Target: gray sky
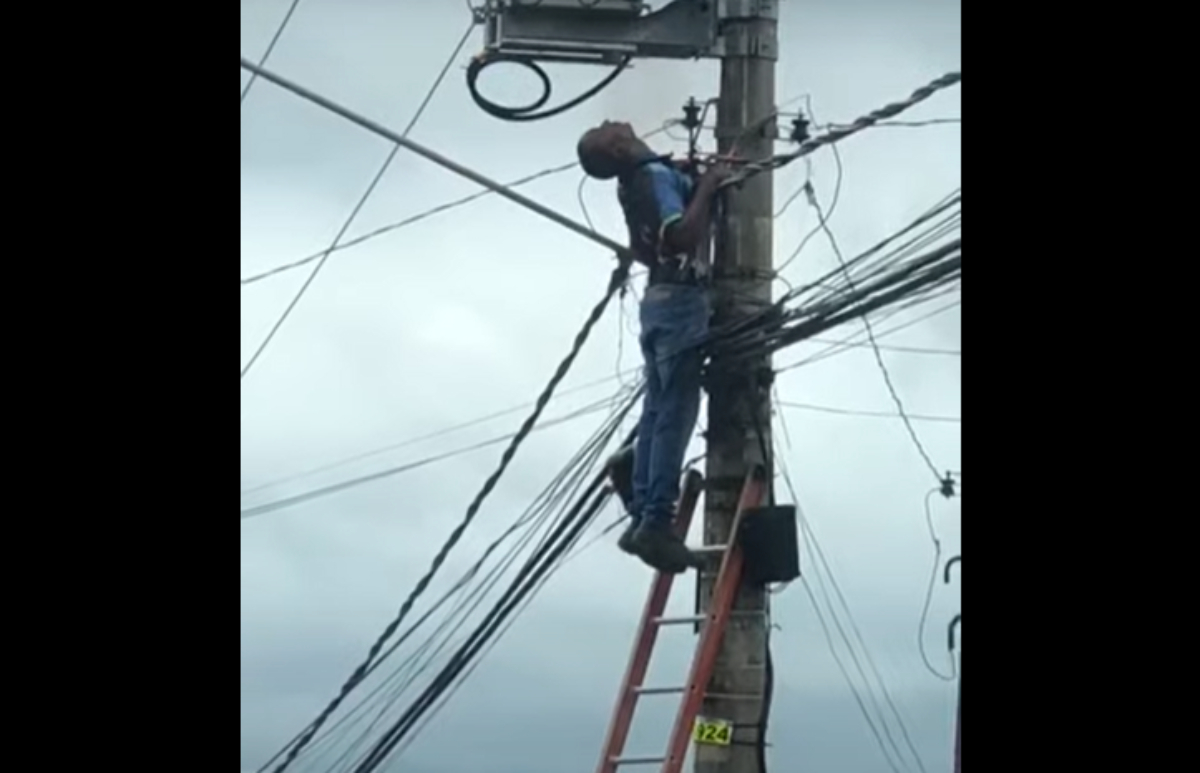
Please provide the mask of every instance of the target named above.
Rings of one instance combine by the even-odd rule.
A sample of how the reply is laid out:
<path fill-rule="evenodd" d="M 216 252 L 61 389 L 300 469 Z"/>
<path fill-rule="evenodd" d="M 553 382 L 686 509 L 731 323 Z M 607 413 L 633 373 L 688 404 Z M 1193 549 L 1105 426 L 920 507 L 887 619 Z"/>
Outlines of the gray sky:
<path fill-rule="evenodd" d="M 603 289 L 613 263 L 603 249 L 494 196 L 334 255 L 266 352 L 242 382 L 242 490 L 529 402 L 540 391 Z M 498 460 L 499 445 L 242 523 L 242 770 L 254 770 L 324 706 L 394 613 Z M 605 539 L 566 565 L 402 758 L 413 773 L 561 773 L 594 765 L 650 574 Z M 915 641 L 933 554 L 922 501 L 934 482 L 898 419 L 783 409 L 791 444 L 783 458 L 864 639 L 930 773 L 949 770 L 955 688 L 926 671 Z M 387 143 L 261 81 L 242 105 L 242 277 L 325 248 L 389 150 Z M 952 0 L 816 2 L 782 2 L 779 103 L 809 93 L 819 121 L 847 122 L 961 65 L 960 11 Z M 403 128 L 468 22 L 463 2 L 303 0 L 268 66 L 397 130 Z M 716 63 L 644 62 L 587 105 L 549 121 L 511 125 L 486 116 L 471 101 L 456 65 L 411 137 L 503 181 L 569 162 L 578 133 L 603 118 L 626 119 L 645 132 L 676 116 L 687 96 L 708 97 L 716 88 Z M 770 737 L 772 769 L 878 773 L 890 771 L 837 666 L 803 588 L 797 583 L 775 598 L 777 694 Z M 844 182 L 832 227 L 846 255 L 855 254 L 902 226 L 960 184 L 960 126 L 880 128 L 843 141 Z M 522 510 L 597 427 L 601 413 L 534 433 L 425 598 L 435 599 Z M 895 411 L 870 349 L 858 347 L 779 376 L 782 400 L 853 411 Z M 477 190 L 474 186 L 403 151 L 350 231 L 357 235 Z M 493 421 L 242 496 L 246 507 L 513 432 L 526 414 L 519 411 Z M 910 414 L 960 417 L 960 356 L 885 350 L 886 363 Z M 564 385 L 568 389 L 637 366 L 632 297 L 604 317 Z M 242 363 L 246 361 L 309 273 L 306 267 L 242 288 Z M 883 340 L 886 345 L 956 351 L 962 347 L 958 306 Z M 242 3 L 242 54 L 257 60 L 286 10 L 288 0 Z M 959 608 L 959 589 L 937 584 L 925 636 L 932 664 L 948 673 L 944 625 Z M 961 470 L 960 423 L 919 421 L 915 428 L 940 469 Z M 526 185 L 521 191 L 580 220 L 574 170 Z M 497 67 L 483 86 L 499 102 L 524 103 L 537 93 L 532 75 Z M 776 224 L 776 260 L 786 257 L 817 219 L 801 199 Z M 618 240 L 624 232 L 610 186 L 592 182 L 584 191 L 596 227 Z M 673 704 L 639 713 L 630 749 L 653 752 L 664 743 Z M 679 681 L 694 640 L 682 631 L 661 640 L 657 683 Z M 786 273 L 794 284 L 837 265 L 827 242 L 817 237 Z M 946 554 L 959 552 L 959 500 L 933 499 L 932 515 Z M 954 87 L 904 115 L 909 120 L 960 116 L 960 92 Z M 545 416 L 553 418 L 613 393 L 613 382 L 554 400 Z M 569 97 L 601 75 L 599 71 L 557 68 L 554 101 Z M 826 206 L 834 193 L 834 158 L 824 151 L 813 157 L 814 186 Z M 806 170 L 799 163 L 777 176 L 777 203 L 802 184 Z M 885 329 L 958 299 L 957 293 L 879 324 Z M 822 348 L 811 342 L 776 355 L 784 366 Z M 690 578 L 673 604 L 686 608 Z M 853 326 L 824 335 L 831 340 L 859 331 Z M 459 64 L 483 42 L 478 30 Z M 654 147 L 679 149 L 660 134 Z"/>

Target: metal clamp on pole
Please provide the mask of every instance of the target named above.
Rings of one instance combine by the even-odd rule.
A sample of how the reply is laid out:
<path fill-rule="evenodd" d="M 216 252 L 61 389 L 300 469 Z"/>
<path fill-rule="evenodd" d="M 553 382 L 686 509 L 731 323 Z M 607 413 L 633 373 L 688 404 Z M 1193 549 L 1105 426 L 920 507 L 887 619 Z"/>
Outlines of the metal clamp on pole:
<path fill-rule="evenodd" d="M 778 0 L 719 0 L 717 10 L 718 20 L 739 19 L 759 19 L 778 20 Z"/>
<path fill-rule="evenodd" d="M 777 33 L 773 27 L 767 31 L 757 30 L 740 25 L 723 33 L 717 44 L 717 49 L 720 57 L 742 57 L 763 59 L 778 61 L 778 46 Z"/>

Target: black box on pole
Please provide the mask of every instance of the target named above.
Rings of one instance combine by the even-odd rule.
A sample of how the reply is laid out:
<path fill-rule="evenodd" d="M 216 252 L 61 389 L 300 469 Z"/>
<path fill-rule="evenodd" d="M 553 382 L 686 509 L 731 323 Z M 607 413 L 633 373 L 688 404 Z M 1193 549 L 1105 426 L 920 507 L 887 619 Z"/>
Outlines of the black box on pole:
<path fill-rule="evenodd" d="M 774 505 L 747 510 L 743 515 L 738 536 L 744 557 L 744 576 L 747 582 L 757 585 L 790 582 L 800 576 L 797 513 L 795 505 Z"/>

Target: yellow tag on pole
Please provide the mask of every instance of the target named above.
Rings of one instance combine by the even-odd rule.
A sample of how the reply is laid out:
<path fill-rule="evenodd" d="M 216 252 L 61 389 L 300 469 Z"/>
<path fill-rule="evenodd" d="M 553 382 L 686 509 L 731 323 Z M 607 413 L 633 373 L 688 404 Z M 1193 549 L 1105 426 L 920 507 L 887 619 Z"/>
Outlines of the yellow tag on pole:
<path fill-rule="evenodd" d="M 700 744 L 726 746 L 730 744 L 732 739 L 732 724 L 726 720 L 698 717 L 695 722 L 693 732 L 693 740 Z"/>

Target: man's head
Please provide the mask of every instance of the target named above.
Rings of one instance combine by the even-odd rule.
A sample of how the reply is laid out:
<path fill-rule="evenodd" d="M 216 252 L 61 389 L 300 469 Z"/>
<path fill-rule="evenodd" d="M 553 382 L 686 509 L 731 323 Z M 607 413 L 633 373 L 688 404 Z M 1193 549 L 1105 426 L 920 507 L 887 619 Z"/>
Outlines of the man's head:
<path fill-rule="evenodd" d="M 577 144 L 577 153 L 582 168 L 589 176 L 599 179 L 610 179 L 617 176 L 621 171 L 629 166 L 645 148 L 644 144 L 638 139 L 629 123 L 606 121 L 600 125 L 584 133 Z"/>

